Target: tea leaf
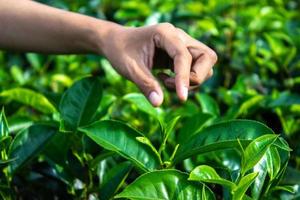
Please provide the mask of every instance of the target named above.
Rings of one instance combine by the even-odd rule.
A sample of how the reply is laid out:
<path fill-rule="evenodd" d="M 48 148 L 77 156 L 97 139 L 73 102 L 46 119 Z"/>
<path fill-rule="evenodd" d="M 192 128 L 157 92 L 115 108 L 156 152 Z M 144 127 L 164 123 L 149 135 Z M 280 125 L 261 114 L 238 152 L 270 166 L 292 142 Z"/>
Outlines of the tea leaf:
<path fill-rule="evenodd" d="M 246 148 L 243 154 L 242 159 L 242 166 L 241 173 L 243 174 L 255 166 L 264 155 L 270 146 L 272 144 L 273 144 L 278 137 L 277 135 L 272 134 L 268 134 L 257 138 L 250 143 Z"/>
<path fill-rule="evenodd" d="M 232 182 L 227 180 L 220 177 L 215 170 L 215 169 L 209 166 L 205 165 L 202 165 L 197 167 L 190 173 L 189 180 L 199 181 L 202 182 L 213 183 L 223 185 L 227 187 L 231 190 L 235 188 L 237 186 Z"/>
<path fill-rule="evenodd" d="M 73 85 L 64 93 L 60 102 L 59 109 L 63 122 L 64 130 L 70 131 L 68 130 L 74 131 L 77 127 L 81 126 L 86 125 L 91 122 L 100 102 L 102 95 L 102 87 L 99 78 L 95 77 L 87 77 L 77 82 Z"/>
<path fill-rule="evenodd" d="M 257 177 L 258 173 L 254 172 L 254 173 L 249 174 L 243 177 L 242 178 L 236 188 L 233 192 L 233 198 L 231 199 L 235 200 L 239 200 L 243 199 L 243 196 L 244 198 L 246 192 L 249 187 L 253 182 L 256 177 Z"/>
<path fill-rule="evenodd" d="M 16 173 L 14 172 L 19 169 L 40 153 L 46 145 L 50 140 L 57 132 L 56 128 L 51 126 L 39 124 L 31 126 L 27 129 L 24 130 L 17 135 L 12 142 L 10 147 L 9 150 L 9 158 L 14 159 L 12 158 L 16 158 L 16 160 L 10 164 L 10 169 L 12 173 Z"/>
<path fill-rule="evenodd" d="M 9 100 L 17 101 L 18 102 L 22 104 L 27 105 L 37 110 L 46 114 L 50 114 L 56 112 L 55 108 L 43 94 L 42 96 L 42 94 L 29 89 L 23 88 L 15 88 L 13 89 L 5 90 L 0 93 L 0 96 Z"/>
<path fill-rule="evenodd" d="M 197 133 L 187 141 L 181 142 L 176 155 L 174 159 L 174 163 L 176 163 L 191 156 L 212 151 L 217 151 L 229 148 L 235 148 L 239 146 L 237 139 L 239 139 L 241 143 L 249 144 L 251 140 L 261 135 L 266 134 L 273 134 L 272 130 L 263 124 L 259 122 L 248 120 L 232 120 L 216 124 L 204 129 Z"/>
<path fill-rule="evenodd" d="M 85 127 L 79 128 L 79 130 L 85 133 L 93 140 L 98 144 L 104 148 L 108 150 L 113 151 L 117 153 L 123 157 L 131 161 L 140 168 L 145 171 L 150 171 L 156 169 L 160 166 L 160 160 L 158 157 L 149 146 L 137 141 L 136 137 L 143 137 L 143 135 L 134 129 L 122 123 L 117 121 L 106 120 L 104 121 L 99 121 Z"/>
<path fill-rule="evenodd" d="M 128 186 L 119 194 L 114 197 L 117 198 L 126 198 L 134 200 L 192 200 L 203 199 L 203 197 L 210 200 L 215 198 L 213 193 L 204 184 L 192 182 L 187 180 L 188 175 L 184 173 L 177 170 L 161 170 L 148 173 L 142 175 L 138 178 L 132 183 Z"/>

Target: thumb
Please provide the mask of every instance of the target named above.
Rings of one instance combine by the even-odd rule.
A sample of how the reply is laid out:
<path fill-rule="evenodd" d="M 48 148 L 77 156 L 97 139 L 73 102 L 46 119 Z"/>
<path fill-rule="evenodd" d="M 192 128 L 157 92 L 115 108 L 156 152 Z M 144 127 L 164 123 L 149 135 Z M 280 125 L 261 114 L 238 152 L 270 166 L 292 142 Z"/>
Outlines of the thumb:
<path fill-rule="evenodd" d="M 161 105 L 163 101 L 163 93 L 161 88 L 158 82 L 151 73 L 149 69 L 145 67 L 135 66 L 134 65 L 135 73 L 132 77 L 133 82 L 138 86 L 141 91 L 149 101 L 154 107 L 157 107 Z"/>

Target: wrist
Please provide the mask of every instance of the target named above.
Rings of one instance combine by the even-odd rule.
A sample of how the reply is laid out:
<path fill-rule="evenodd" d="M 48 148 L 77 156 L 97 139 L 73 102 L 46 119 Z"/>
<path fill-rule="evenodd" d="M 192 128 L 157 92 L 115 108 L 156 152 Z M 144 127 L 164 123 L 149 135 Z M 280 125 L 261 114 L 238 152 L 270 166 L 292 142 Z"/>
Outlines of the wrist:
<path fill-rule="evenodd" d="M 90 38 L 90 39 L 92 46 L 92 52 L 98 55 L 102 55 L 106 56 L 106 53 L 110 47 L 112 42 L 112 36 L 118 34 L 116 33 L 120 31 L 124 28 L 120 25 L 115 23 L 102 20 L 96 19 L 92 25 L 93 33 Z"/>

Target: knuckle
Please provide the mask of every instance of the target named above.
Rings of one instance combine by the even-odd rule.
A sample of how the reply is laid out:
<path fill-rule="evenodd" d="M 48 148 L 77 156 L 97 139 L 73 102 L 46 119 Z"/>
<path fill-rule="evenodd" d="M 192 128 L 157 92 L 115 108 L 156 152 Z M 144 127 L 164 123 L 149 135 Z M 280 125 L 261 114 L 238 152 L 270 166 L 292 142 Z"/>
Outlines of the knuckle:
<path fill-rule="evenodd" d="M 170 23 L 164 22 L 166 23 L 161 23 L 156 26 L 156 32 L 160 34 L 162 34 L 166 32 L 167 30 L 171 30 L 175 28 L 174 25 L 173 25 Z"/>
<path fill-rule="evenodd" d="M 212 71 L 211 69 L 208 75 L 210 77 L 212 77 L 214 73 L 213 69 Z"/>
<path fill-rule="evenodd" d="M 195 84 L 199 85 L 203 83 L 204 79 L 205 78 L 201 77 L 197 76 L 195 80 L 194 79 Z"/>
<path fill-rule="evenodd" d="M 147 91 L 155 88 L 155 83 L 152 79 L 148 78 L 144 78 L 146 79 L 141 80 L 139 86 L 140 84 L 141 89 L 145 92 L 147 92 Z"/>
<path fill-rule="evenodd" d="M 208 48 L 207 53 L 209 57 L 213 62 L 214 63 L 216 63 L 218 59 L 218 57 L 216 53 L 216 52 L 211 49 L 209 49 Z"/>

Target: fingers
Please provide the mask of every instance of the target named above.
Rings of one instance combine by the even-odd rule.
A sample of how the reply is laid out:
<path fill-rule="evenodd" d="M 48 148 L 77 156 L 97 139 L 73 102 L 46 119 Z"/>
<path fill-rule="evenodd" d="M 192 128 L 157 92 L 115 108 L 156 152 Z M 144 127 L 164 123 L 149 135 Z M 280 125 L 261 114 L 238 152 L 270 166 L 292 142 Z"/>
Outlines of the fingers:
<path fill-rule="evenodd" d="M 145 96 L 154 107 L 157 107 L 161 105 L 163 101 L 163 93 L 161 88 L 159 84 L 148 69 L 142 64 L 138 64 L 134 61 L 131 61 L 130 66 L 128 69 L 132 69 L 131 70 L 130 74 L 134 75 L 129 78 L 139 87 L 139 88 Z"/>
<path fill-rule="evenodd" d="M 154 41 L 156 46 L 164 49 L 173 60 L 174 64 L 175 80 L 176 91 L 178 96 L 180 100 L 184 101 L 187 99 L 188 93 L 190 73 L 192 60 L 192 57 L 187 48 L 183 40 L 177 35 L 175 27 L 169 24 L 161 24 L 158 28 L 154 37 Z"/>
<path fill-rule="evenodd" d="M 190 78 L 193 83 L 198 85 L 202 84 L 202 83 L 213 75 L 213 71 L 212 68 L 217 61 L 217 56 L 215 52 L 211 49 L 202 43 L 198 41 L 191 37 L 181 29 L 177 29 L 181 36 L 185 38 L 186 44 L 188 47 L 188 49 L 191 54 L 193 58 L 193 64 L 191 68 L 191 74 Z"/>
<path fill-rule="evenodd" d="M 199 85 L 212 76 L 213 72 L 212 66 L 213 67 L 217 60 L 217 56 L 216 55 L 212 50 L 208 49 L 201 49 L 193 47 L 189 48 L 189 49 L 191 53 L 195 59 L 193 65 L 191 69 L 191 77 L 190 77 L 193 82 L 194 83 Z"/>

